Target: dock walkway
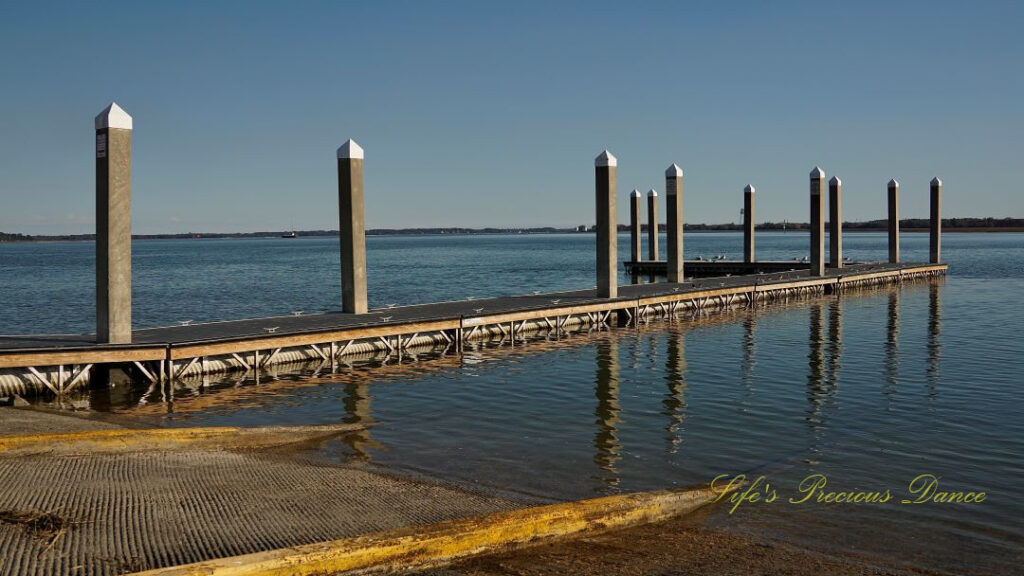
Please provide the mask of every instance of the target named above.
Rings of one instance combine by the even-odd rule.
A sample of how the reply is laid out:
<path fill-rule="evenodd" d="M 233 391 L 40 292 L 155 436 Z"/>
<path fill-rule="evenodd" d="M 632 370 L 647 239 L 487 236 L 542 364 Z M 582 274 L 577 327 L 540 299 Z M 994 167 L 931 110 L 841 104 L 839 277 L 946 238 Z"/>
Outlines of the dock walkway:
<path fill-rule="evenodd" d="M 574 326 L 610 323 L 612 316 L 627 323 L 653 314 L 670 315 L 683 309 L 743 305 L 792 296 L 833 293 L 849 287 L 896 282 L 906 279 L 946 274 L 946 264 L 909 264 L 861 263 L 827 271 L 825 276 L 811 276 L 796 263 L 790 271 L 696 279 L 681 283 L 621 284 L 616 298 L 598 298 L 594 289 L 413 305 L 372 310 L 365 314 L 330 313 L 237 320 L 135 330 L 132 345 L 97 345 L 92 335 L 48 335 L 0 336 L 0 378 L 19 377 L 26 385 L 43 386 L 59 393 L 87 381 L 92 367 L 108 365 L 127 365 L 140 376 L 153 381 L 232 370 L 257 370 L 272 363 L 318 359 L 329 362 L 348 354 L 388 351 L 400 353 L 409 348 L 440 345 L 461 347 L 464 342 L 492 337 L 515 338 L 541 330 L 564 330 Z"/>

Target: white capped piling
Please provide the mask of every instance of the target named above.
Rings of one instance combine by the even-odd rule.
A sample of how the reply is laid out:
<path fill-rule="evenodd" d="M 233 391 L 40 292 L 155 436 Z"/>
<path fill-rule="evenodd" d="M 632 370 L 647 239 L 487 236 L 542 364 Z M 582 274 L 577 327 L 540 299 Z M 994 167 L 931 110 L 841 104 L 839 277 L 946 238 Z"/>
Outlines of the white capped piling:
<path fill-rule="evenodd" d="M 636 262 L 642 261 L 642 244 L 641 229 L 642 195 L 639 190 L 635 189 L 631 192 L 630 211 L 630 234 L 631 248 L 630 255 L 631 261 Z"/>
<path fill-rule="evenodd" d="M 938 177 L 934 177 L 930 183 L 930 228 L 929 235 L 930 239 L 929 260 L 930 263 L 937 263 L 941 262 L 941 198 L 942 182 Z"/>
<path fill-rule="evenodd" d="M 666 182 L 666 214 L 667 236 L 667 281 L 676 283 L 683 282 L 683 170 L 674 162 L 665 172 Z"/>
<path fill-rule="evenodd" d="M 899 237 L 899 212 L 898 207 L 899 185 L 898 181 L 893 178 L 888 182 L 888 237 L 889 259 L 890 263 L 900 263 Z"/>
<path fill-rule="evenodd" d="M 95 118 L 96 144 L 96 290 L 97 343 L 126 344 L 132 341 L 131 209 L 131 146 L 133 127 L 132 117 L 115 103 L 112 103 Z"/>
<path fill-rule="evenodd" d="M 355 141 L 348 139 L 337 151 L 340 228 L 342 297 L 343 311 L 349 313 L 362 314 L 367 312 L 366 264 L 364 206 L 364 180 L 363 173 L 364 151 Z"/>
<path fill-rule="evenodd" d="M 617 298 L 617 238 L 616 177 L 617 159 L 606 149 L 595 160 L 596 224 L 596 235 L 597 248 L 596 252 L 597 296 L 607 298 Z"/>
<path fill-rule="evenodd" d="M 829 180 L 830 240 L 830 265 L 834 268 L 843 268 L 842 251 L 842 182 L 838 177 L 834 176 Z"/>
<path fill-rule="evenodd" d="M 657 206 L 658 194 L 653 188 L 647 192 L 648 212 L 648 259 L 654 261 L 659 260 L 659 254 L 658 237 L 659 229 L 657 211 Z"/>
<path fill-rule="evenodd" d="M 744 220 L 743 224 L 744 236 L 744 263 L 752 263 L 755 259 L 755 232 L 754 228 L 755 206 L 755 188 L 749 183 L 744 189 L 744 205 L 743 212 Z"/>
<path fill-rule="evenodd" d="M 823 276 L 825 272 L 824 249 L 824 205 L 822 197 L 822 189 L 825 173 L 819 167 L 815 167 L 810 173 L 810 276 Z"/>

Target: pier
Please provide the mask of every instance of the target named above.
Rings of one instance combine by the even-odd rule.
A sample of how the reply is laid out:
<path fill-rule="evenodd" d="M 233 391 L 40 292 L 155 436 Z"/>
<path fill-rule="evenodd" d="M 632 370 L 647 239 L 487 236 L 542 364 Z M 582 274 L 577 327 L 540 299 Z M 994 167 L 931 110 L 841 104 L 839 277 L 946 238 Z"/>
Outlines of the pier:
<path fill-rule="evenodd" d="M 673 316 L 687 311 L 746 306 L 786 299 L 837 294 L 853 288 L 890 284 L 946 274 L 946 264 L 854 264 L 838 270 L 830 268 L 823 277 L 810 277 L 794 263 L 766 263 L 777 267 L 787 265 L 786 271 L 700 278 L 680 283 L 664 282 L 619 286 L 617 298 L 598 297 L 595 289 L 486 299 L 467 300 L 370 310 L 367 314 L 334 313 L 284 316 L 134 330 L 131 345 L 97 344 L 91 335 L 15 336 L 0 337 L 0 389 L 29 388 L 46 389 L 58 394 L 87 383 L 95 367 L 120 368 L 135 379 L 165 383 L 182 377 L 233 371 L 257 372 L 276 363 L 316 360 L 335 363 L 350 355 L 384 352 L 399 356 L 409 350 L 441 347 L 458 350 L 467 342 L 501 338 L 511 345 L 541 331 L 561 332 L 643 322 L 651 318 Z M 738 268 L 743 263 L 704 263 Z"/>
<path fill-rule="evenodd" d="M 180 378 L 237 371 L 252 373 L 258 382 L 261 370 L 282 363 L 313 361 L 333 364 L 350 355 L 385 353 L 399 356 L 416 349 L 439 348 L 460 351 L 469 342 L 499 339 L 513 346 L 537 332 L 562 332 L 643 323 L 654 317 L 673 318 L 685 312 L 757 305 L 764 302 L 841 293 L 846 290 L 944 275 L 948 266 L 938 261 L 941 181 L 930 182 L 932 227 L 930 263 L 900 263 L 895 179 L 889 185 L 890 242 L 888 262 L 842 263 L 841 252 L 833 251 L 831 266 L 826 266 L 824 250 L 825 174 L 818 166 L 810 173 L 811 261 L 760 262 L 754 257 L 753 186 L 745 187 L 744 261 L 683 261 L 682 169 L 675 163 L 665 172 L 668 222 L 668 261 L 657 259 L 657 192 L 648 193 L 648 261 L 640 261 L 640 193 L 631 193 L 631 262 L 617 262 L 616 157 L 606 150 L 594 161 L 596 212 L 596 286 L 583 290 L 367 309 L 363 200 L 363 149 L 350 139 L 337 150 L 342 289 L 340 312 L 260 318 L 131 330 L 130 170 L 132 117 L 113 103 L 96 118 L 97 198 L 97 330 L 95 334 L 0 336 L 0 394 L 48 392 L 59 395 L 82 386 L 109 382 L 115 373 L 133 382 L 172 383 Z M 832 215 L 841 215 L 838 177 L 832 179 Z M 618 285 L 617 274 L 620 263 L 635 283 Z M 639 275 L 667 276 L 668 282 L 637 283 Z"/>

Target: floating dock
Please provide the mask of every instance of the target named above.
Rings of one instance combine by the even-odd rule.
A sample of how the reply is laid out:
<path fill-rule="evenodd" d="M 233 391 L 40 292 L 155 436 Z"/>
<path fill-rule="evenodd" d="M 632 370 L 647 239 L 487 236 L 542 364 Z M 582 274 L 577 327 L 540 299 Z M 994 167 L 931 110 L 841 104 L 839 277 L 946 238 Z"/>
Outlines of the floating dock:
<path fill-rule="evenodd" d="M 747 306 L 794 298 L 838 294 L 850 289 L 946 275 L 946 264 L 919 264 L 861 263 L 827 271 L 825 276 L 810 276 L 794 262 L 783 272 L 696 278 L 680 283 L 663 282 L 620 286 L 616 298 L 598 298 L 595 289 L 426 304 L 370 310 L 367 314 L 335 313 L 284 316 L 175 326 L 133 331 L 131 344 L 96 344 L 94 335 L 46 335 L 0 336 L 0 394 L 46 391 L 60 394 L 95 381 L 98 370 L 118 369 L 140 381 L 169 382 L 182 377 L 244 370 L 255 372 L 274 364 L 311 360 L 333 362 L 352 355 L 385 352 L 401 355 L 404 351 L 439 347 L 460 349 L 465 343 L 500 338 L 512 344 L 540 331 L 566 331 L 639 322 L 655 316 L 673 316 L 693 310 Z M 705 273 L 714 265 L 722 271 L 743 263 L 706 262 Z"/>

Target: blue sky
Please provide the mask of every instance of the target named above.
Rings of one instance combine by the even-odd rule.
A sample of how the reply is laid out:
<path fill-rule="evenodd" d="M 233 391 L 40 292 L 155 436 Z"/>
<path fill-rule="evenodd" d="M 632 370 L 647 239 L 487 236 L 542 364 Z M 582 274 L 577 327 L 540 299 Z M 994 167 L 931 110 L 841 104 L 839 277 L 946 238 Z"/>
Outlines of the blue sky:
<path fill-rule="evenodd" d="M 0 7 L 0 107 L 0 231 L 34 233 L 90 233 L 94 220 L 93 116 L 114 99 L 134 117 L 133 217 L 136 233 L 337 228 L 335 149 L 350 136 L 366 149 L 366 210 L 368 227 L 459 226 L 567 226 L 593 222 L 593 158 L 606 147 L 619 158 L 620 223 L 628 220 L 626 197 L 632 188 L 663 190 L 663 170 L 673 161 L 683 166 L 687 222 L 738 221 L 744 184 L 757 187 L 759 220 L 807 220 L 807 174 L 814 164 L 843 179 L 847 220 L 883 218 L 885 183 L 895 175 L 902 183 L 902 215 L 927 215 L 927 182 L 937 174 L 944 180 L 946 216 L 1024 216 L 1023 176 L 1024 3 L 550 2 L 282 2 L 50 3 L 5 1 Z"/>

